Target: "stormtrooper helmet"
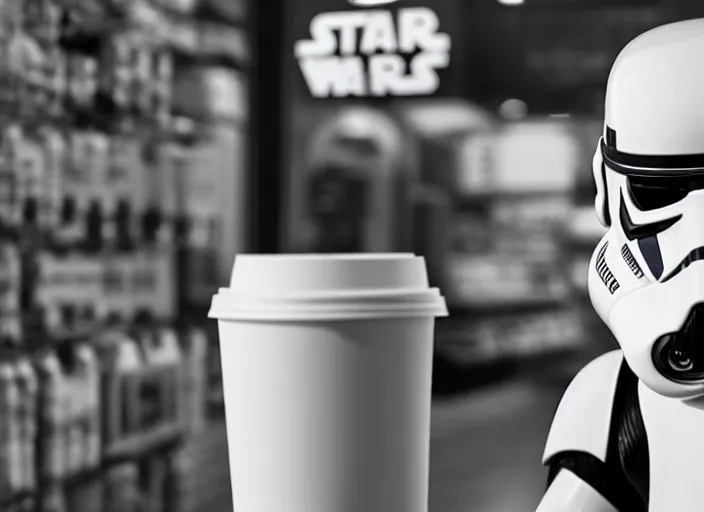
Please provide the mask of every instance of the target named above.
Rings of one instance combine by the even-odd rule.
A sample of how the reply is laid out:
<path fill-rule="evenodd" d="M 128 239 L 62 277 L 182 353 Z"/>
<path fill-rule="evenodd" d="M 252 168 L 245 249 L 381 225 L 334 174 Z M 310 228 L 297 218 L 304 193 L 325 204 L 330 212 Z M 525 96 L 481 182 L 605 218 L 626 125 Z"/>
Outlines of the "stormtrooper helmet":
<path fill-rule="evenodd" d="M 604 130 L 593 159 L 593 170 L 597 188 L 595 203 L 597 217 L 608 230 L 596 248 L 591 260 L 588 277 L 589 294 L 594 308 L 616 338 L 630 367 L 642 382 L 655 392 L 671 398 L 688 399 L 704 395 L 704 60 L 704 18 L 665 25 L 641 34 L 624 48 L 615 61 L 607 83 Z"/>

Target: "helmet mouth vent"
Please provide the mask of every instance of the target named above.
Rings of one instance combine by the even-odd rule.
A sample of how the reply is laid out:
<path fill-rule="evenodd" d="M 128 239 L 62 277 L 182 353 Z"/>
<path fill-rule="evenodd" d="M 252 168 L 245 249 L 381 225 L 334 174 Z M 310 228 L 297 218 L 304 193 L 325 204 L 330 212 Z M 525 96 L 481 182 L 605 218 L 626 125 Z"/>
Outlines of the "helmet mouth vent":
<path fill-rule="evenodd" d="M 679 331 L 661 336 L 654 344 L 652 356 L 655 367 L 660 374 L 671 381 L 686 384 L 704 383 L 704 304 L 698 304 L 693 307 Z"/>

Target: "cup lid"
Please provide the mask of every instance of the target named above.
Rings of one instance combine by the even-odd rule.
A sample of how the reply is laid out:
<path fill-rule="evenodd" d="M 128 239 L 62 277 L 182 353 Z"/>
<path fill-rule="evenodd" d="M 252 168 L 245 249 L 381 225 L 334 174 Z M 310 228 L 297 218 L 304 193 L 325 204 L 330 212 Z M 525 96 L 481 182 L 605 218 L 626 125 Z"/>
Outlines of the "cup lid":
<path fill-rule="evenodd" d="M 437 288 L 429 288 L 425 259 L 410 253 L 367 253 L 363 254 L 312 254 L 236 255 L 229 288 L 221 288 L 213 298 L 209 317 L 227 320 L 307 321 L 314 320 L 334 320 L 426 316 L 448 316 L 445 301 Z"/>

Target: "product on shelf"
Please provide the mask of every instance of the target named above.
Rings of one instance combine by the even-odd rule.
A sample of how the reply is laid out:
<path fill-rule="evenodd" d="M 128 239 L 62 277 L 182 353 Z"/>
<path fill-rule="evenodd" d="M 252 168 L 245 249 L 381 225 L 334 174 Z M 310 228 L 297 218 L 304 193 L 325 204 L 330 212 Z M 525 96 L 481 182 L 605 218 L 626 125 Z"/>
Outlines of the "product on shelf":
<path fill-rule="evenodd" d="M 22 491 L 29 492 L 36 490 L 37 486 L 37 469 L 36 464 L 37 458 L 36 453 L 38 430 L 37 417 L 38 411 L 39 383 L 35 369 L 28 357 L 22 357 L 17 360 L 15 367 L 19 399 L 17 414 L 19 444 L 22 476 Z"/>
<path fill-rule="evenodd" d="M 98 92 L 99 81 L 98 76 L 98 61 L 93 57 L 74 52 L 68 55 L 68 76 L 67 91 L 71 106 L 75 110 L 83 111 L 95 107 L 95 99 Z M 61 80 L 57 78 L 59 84 Z M 60 69 L 57 73 L 61 73 Z"/>
<path fill-rule="evenodd" d="M 44 491 L 40 501 L 40 512 L 68 512 L 65 493 L 63 488 L 59 485 L 53 485 Z"/>
<path fill-rule="evenodd" d="M 163 328 L 154 329 L 145 327 L 137 330 L 135 339 L 116 332 L 103 335 L 100 350 L 102 363 L 104 419 L 106 434 L 104 452 L 110 458 L 118 458 L 141 452 L 156 445 L 173 440 L 183 433 L 179 412 L 181 401 L 181 355 L 175 333 Z"/>
<path fill-rule="evenodd" d="M 223 19 L 233 23 L 243 19 L 249 5 L 245 0 L 202 0 L 198 3 L 198 7 L 202 10 L 211 13 L 211 16 Z M 177 3 L 184 3 L 184 0 L 179 0 Z M 185 0 L 187 4 L 188 0 Z"/>
<path fill-rule="evenodd" d="M 142 38 L 137 38 L 135 32 L 126 31 L 115 35 L 103 46 L 98 68 L 98 91 L 118 110 L 124 112 L 136 112 L 150 119 L 157 120 L 163 128 L 170 118 L 171 97 L 171 84 L 173 76 L 173 61 L 171 53 L 157 44 L 150 44 Z"/>
<path fill-rule="evenodd" d="M 85 385 L 83 392 L 83 402 L 78 419 L 84 430 L 83 448 L 85 452 L 84 457 L 84 469 L 93 470 L 99 467 L 102 461 L 102 424 L 101 401 L 101 377 L 96 352 L 85 345 L 78 348 L 77 358 Z"/>
<path fill-rule="evenodd" d="M 145 435 L 150 442 L 168 440 L 183 432 L 179 410 L 182 403 L 182 381 L 183 375 L 181 369 L 182 354 L 176 333 L 171 329 L 163 327 L 156 328 L 146 327 L 136 332 L 143 359 L 143 370 L 139 379 L 135 379 L 135 395 L 138 401 L 138 413 L 135 418 L 134 427 Z"/>
<path fill-rule="evenodd" d="M 175 257 L 173 249 L 159 246 L 136 252 L 133 265 L 132 286 L 132 300 L 137 309 L 148 310 L 158 319 L 171 319 L 176 317 L 176 280 Z"/>
<path fill-rule="evenodd" d="M 68 74 L 69 63 L 65 52 L 55 44 L 45 49 L 45 54 L 44 79 L 46 99 L 45 110 L 47 116 L 52 119 L 57 119 L 62 117 L 65 113 L 65 107 L 64 100 L 69 89 Z M 75 72 L 70 75 L 75 77 Z"/>
<path fill-rule="evenodd" d="M 100 441 L 99 402 L 98 398 L 99 384 L 97 362 L 94 352 L 86 345 L 70 345 L 63 347 L 59 354 L 53 351 L 45 353 L 39 362 L 40 385 L 39 390 L 41 408 L 39 429 L 42 442 L 39 452 L 39 465 L 43 476 L 42 480 L 50 482 L 60 482 L 98 467 L 101 461 Z"/>
<path fill-rule="evenodd" d="M 16 229 L 21 221 L 21 211 L 20 206 L 17 200 L 17 191 L 20 179 L 20 164 L 24 149 L 24 140 L 22 128 L 18 125 L 13 123 L 8 125 L 3 131 L 2 152 L 3 165 L 6 175 L 4 179 L 5 185 L 8 189 L 8 194 L 4 197 L 8 198 L 8 202 L 3 204 L 3 222 L 9 229 Z"/>
<path fill-rule="evenodd" d="M 160 6 L 167 10 L 176 12 L 184 14 L 191 14 L 195 9 L 198 4 L 198 0 L 155 0 L 155 4 Z"/>
<path fill-rule="evenodd" d="M 21 5 L 23 11 L 22 16 L 24 30 L 37 40 L 48 43 L 57 41 L 59 35 L 62 11 L 61 7 L 57 2 L 50 0 L 25 0 L 21 2 L 13 2 L 17 5 Z"/>
<path fill-rule="evenodd" d="M 24 490 L 23 473 L 23 465 L 20 434 L 20 427 L 17 414 L 21 398 L 19 392 L 16 371 L 16 367 L 10 362 L 1 362 L 0 367 L 0 412 L 1 427 L 4 433 L 1 449 L 3 455 L 0 459 L 0 496 L 6 500 Z"/>
<path fill-rule="evenodd" d="M 37 509 L 35 499 L 30 497 L 26 497 L 15 501 L 9 510 L 12 512 L 36 512 Z"/>
<path fill-rule="evenodd" d="M 86 345 L 81 344 L 67 347 L 59 353 L 63 372 L 63 392 L 64 404 L 67 414 L 67 460 L 66 464 L 67 478 L 97 467 L 100 462 L 100 452 L 95 450 L 99 445 L 99 416 L 95 408 L 99 406 L 99 383 L 97 361 L 94 352 Z"/>
<path fill-rule="evenodd" d="M 168 456 L 168 469 L 166 485 L 166 490 L 165 509 L 169 512 L 191 512 L 194 510 L 193 503 L 193 493 L 187 482 L 189 476 L 193 470 L 190 452 L 182 448 L 171 452 Z"/>
<path fill-rule="evenodd" d="M 0 25 L 2 28 L 2 33 L 4 34 L 21 26 L 24 19 L 24 7 L 23 2 L 3 2 L 0 8 Z"/>
<path fill-rule="evenodd" d="M 96 190 L 95 180 L 97 171 L 93 167 L 94 162 L 90 152 L 99 151 L 95 146 L 98 135 L 89 130 L 72 130 L 68 135 L 68 161 L 61 180 L 64 199 L 64 221 L 67 225 L 78 228 L 74 231 L 78 237 L 83 236 L 81 222 L 85 217 Z"/>
<path fill-rule="evenodd" d="M 180 175 L 184 172 L 187 165 L 187 156 L 186 149 L 179 143 L 172 141 L 161 143 L 157 151 L 156 160 L 156 164 L 154 168 L 154 179 L 155 183 L 153 200 L 158 206 L 165 219 L 172 222 L 177 218 L 179 205 L 182 202 L 179 197 L 179 187 Z"/>
<path fill-rule="evenodd" d="M 137 463 L 125 463 L 109 469 L 107 472 L 105 482 L 105 489 L 104 512 L 139 512 L 143 511 L 142 500 L 139 489 L 139 469 Z"/>
<path fill-rule="evenodd" d="M 62 189 L 62 180 L 67 158 L 67 149 L 65 139 L 59 130 L 49 126 L 43 126 L 39 135 L 42 139 L 44 152 L 44 179 L 40 199 L 39 227 L 45 232 L 49 232 L 58 227 L 60 210 L 63 198 Z"/>
<path fill-rule="evenodd" d="M 38 468 L 41 481 L 56 482 L 61 482 L 66 475 L 68 454 L 68 449 L 65 437 L 67 420 L 63 402 L 61 365 L 57 355 L 54 351 L 45 351 L 36 361 L 37 372 L 39 379 L 39 390 L 40 402 L 38 420 L 40 433 L 38 450 L 40 454 Z"/>
<path fill-rule="evenodd" d="M 45 60 L 44 52 L 38 42 L 20 30 L 12 32 L 7 41 L 6 52 L 7 72 L 10 85 L 12 103 L 8 105 L 9 111 L 21 117 L 28 118 L 35 116 L 37 109 L 42 109 L 42 94 L 43 90 L 42 83 L 43 67 Z"/>
<path fill-rule="evenodd" d="M 111 253 L 103 256 L 102 260 L 103 272 L 103 292 L 100 302 L 105 309 L 108 318 L 113 317 L 117 319 L 126 320 L 132 318 L 134 314 L 134 308 L 129 295 L 131 264 L 132 260 L 130 254 Z"/>
<path fill-rule="evenodd" d="M 87 191 L 86 197 L 89 207 L 97 204 L 101 217 L 106 214 L 105 194 L 115 186 L 114 181 L 110 180 L 112 171 L 111 160 L 111 138 L 106 134 L 96 130 L 90 130 L 85 133 L 84 145 L 82 148 L 82 163 L 88 170 L 87 183 L 89 191 Z"/>
<path fill-rule="evenodd" d="M 17 182 L 16 197 L 20 210 L 19 215 L 22 222 L 35 224 L 44 181 L 45 165 L 44 154 L 41 142 L 30 133 L 25 132 L 18 135 L 23 138 L 21 148 L 16 156 Z"/>
<path fill-rule="evenodd" d="M 99 90 L 108 97 L 116 107 L 122 110 L 126 110 L 130 107 L 133 100 L 131 86 L 134 71 L 133 62 L 133 46 L 127 33 L 122 34 L 116 34 L 103 46 L 103 50 L 99 60 Z"/>
<path fill-rule="evenodd" d="M 138 377 L 142 364 L 142 360 L 138 345 L 134 340 L 119 332 L 104 333 L 99 341 L 99 355 L 101 359 L 103 416 L 104 420 L 104 452 L 109 456 L 115 452 L 132 451 L 129 424 L 128 414 L 133 414 L 134 405 L 129 403 L 129 397 L 125 393 L 129 381 Z"/>
<path fill-rule="evenodd" d="M 168 476 L 169 466 L 167 457 L 160 455 L 150 457 L 143 463 L 146 483 L 144 493 L 146 503 L 144 508 L 149 512 L 161 512 L 169 509 L 165 508 L 166 502 L 166 485 Z"/>
<path fill-rule="evenodd" d="M 68 510 L 72 512 L 103 512 L 104 508 L 104 494 L 105 494 L 102 476 L 92 474 L 70 482 L 64 486 L 64 492 Z"/>
<path fill-rule="evenodd" d="M 0 243 L 0 340 L 4 343 L 18 345 L 21 338 L 20 311 L 21 275 L 21 266 L 20 255 L 16 246 L 8 243 Z"/>
<path fill-rule="evenodd" d="M 105 306 L 104 294 L 103 267 L 100 260 L 78 253 L 53 254 L 46 251 L 36 254 L 37 279 L 34 305 L 41 309 L 46 327 L 57 336 L 67 333 L 87 330 L 93 327 L 95 321 L 103 317 L 104 313 L 100 308 Z"/>
<path fill-rule="evenodd" d="M 112 133 L 107 143 L 109 151 L 107 164 L 100 185 L 100 190 L 102 201 L 102 209 L 106 219 L 115 219 L 120 204 L 127 204 L 133 217 L 143 213 L 148 187 L 145 165 L 143 161 L 142 146 L 137 134 L 131 134 L 123 131 Z M 133 225 L 129 228 L 136 236 L 137 226 Z M 134 224 L 134 217 L 130 224 Z"/>
<path fill-rule="evenodd" d="M 192 433 L 199 433 L 205 427 L 207 395 L 207 367 L 208 339 L 206 334 L 201 328 L 191 328 L 181 335 L 181 344 L 183 356 L 183 395 L 182 416 L 188 431 Z"/>
<path fill-rule="evenodd" d="M 150 67 L 150 73 L 146 81 L 147 85 L 146 92 L 146 97 L 143 93 L 143 108 L 146 114 L 155 117 L 159 122 L 161 126 L 166 126 L 170 119 L 172 101 L 173 61 L 172 54 L 165 52 L 160 52 L 153 56 L 156 63 Z"/>

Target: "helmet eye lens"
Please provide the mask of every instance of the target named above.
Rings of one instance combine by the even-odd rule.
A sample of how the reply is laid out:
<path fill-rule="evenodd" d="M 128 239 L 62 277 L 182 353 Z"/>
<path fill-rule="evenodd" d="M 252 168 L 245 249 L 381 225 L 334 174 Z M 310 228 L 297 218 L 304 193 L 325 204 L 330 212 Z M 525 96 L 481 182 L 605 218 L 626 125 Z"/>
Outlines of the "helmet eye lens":
<path fill-rule="evenodd" d="M 672 205 L 684 199 L 690 191 L 698 187 L 689 179 L 684 179 L 677 177 L 652 177 L 628 176 L 628 189 L 632 202 L 642 211 L 648 211 L 657 209 Z"/>

